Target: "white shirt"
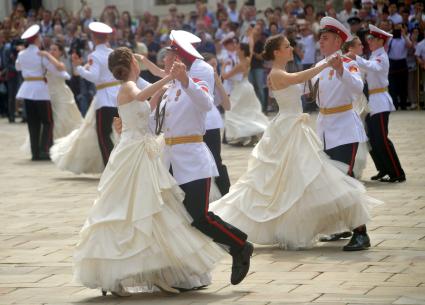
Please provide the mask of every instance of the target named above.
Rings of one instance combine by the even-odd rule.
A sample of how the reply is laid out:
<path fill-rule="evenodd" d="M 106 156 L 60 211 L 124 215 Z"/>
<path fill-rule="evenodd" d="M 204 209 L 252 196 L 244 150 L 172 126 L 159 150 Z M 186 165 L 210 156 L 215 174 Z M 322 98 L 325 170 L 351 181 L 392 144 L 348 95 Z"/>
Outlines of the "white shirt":
<path fill-rule="evenodd" d="M 403 18 L 398 13 L 394 13 L 394 14 L 389 16 L 388 18 L 392 21 L 393 24 L 399 24 L 403 22 Z"/>
<path fill-rule="evenodd" d="M 229 17 L 230 21 L 234 23 L 238 23 L 239 21 L 239 12 L 237 10 L 233 11 L 228 8 L 227 12 Z"/>
<path fill-rule="evenodd" d="M 89 68 L 87 69 L 81 66 L 77 66 L 76 70 L 80 76 L 96 85 L 100 85 L 106 83 L 113 82 L 117 81 L 113 76 L 108 67 L 108 56 L 113 50 L 104 44 L 100 44 L 96 46 L 94 51 L 88 56 Z M 118 86 L 114 86 L 101 89 L 96 92 L 95 104 L 94 106 L 96 110 L 102 107 L 117 107 L 117 97 L 120 85 L 116 85 Z"/>
<path fill-rule="evenodd" d="M 344 57 L 343 65 L 344 69 L 342 76 L 330 67 L 323 70 L 316 77 L 312 79 L 313 85 L 319 78 L 319 91 L 316 101 L 320 108 L 331 108 L 351 104 L 363 93 L 363 82 L 361 78 L 361 73 L 357 62 Z M 333 114 L 326 115 L 319 113 L 317 120 L 317 132 L 324 145 L 324 149 L 329 149 L 346 144 L 360 142 L 367 142 L 367 137 L 363 125 L 357 113 L 352 109 L 347 111 Z M 323 60 L 316 64 L 317 65 L 322 64 Z"/>
<path fill-rule="evenodd" d="M 366 80 L 368 84 L 368 89 L 370 90 L 383 88 L 387 88 L 389 84 L 388 78 L 389 68 L 389 60 L 384 48 L 382 47 L 372 52 L 369 60 L 366 60 L 361 57 L 357 56 L 356 60 L 360 67 L 366 71 Z M 387 90 L 386 92 L 371 94 L 369 97 L 369 102 L 370 116 L 378 113 L 385 112 L 395 111 L 392 99 Z"/>
<path fill-rule="evenodd" d="M 160 106 L 165 108 L 165 116 L 163 125 L 164 138 L 198 135 L 204 135 L 206 130 L 205 122 L 207 113 L 213 108 L 213 99 L 210 93 L 211 77 L 214 82 L 212 66 L 201 60 L 197 60 L 193 63 L 189 73 L 189 86 L 185 88 L 177 81 L 173 81 L 163 96 L 163 101 Z M 213 156 L 207 146 L 204 142 L 171 145 L 166 145 L 164 150 L 163 159 L 166 169 L 171 166 L 174 177 L 179 185 L 187 183 L 192 181 L 211 177 L 218 176 L 218 173 Z M 198 72 L 203 70 L 204 75 Z"/>
<path fill-rule="evenodd" d="M 348 28 L 350 27 L 350 26 L 347 21 L 350 17 L 353 17 L 357 15 L 358 14 L 358 10 L 356 8 L 352 8 L 350 13 L 348 13 L 345 9 L 341 11 L 341 12 L 337 14 L 337 19 L 342 23 Z"/>
<path fill-rule="evenodd" d="M 309 34 L 311 35 L 304 36 L 300 38 L 300 40 L 303 46 L 304 56 L 302 60 L 302 64 L 313 64 L 317 61 L 315 60 L 316 46 L 316 42 L 313 34 Z"/>
<path fill-rule="evenodd" d="M 400 60 L 405 59 L 407 58 L 408 48 L 407 48 L 405 39 L 403 37 L 399 38 L 392 38 L 389 43 L 389 50 L 388 57 L 393 60 Z"/>
<path fill-rule="evenodd" d="M 40 50 L 36 45 L 30 44 L 27 48 L 19 52 L 15 65 L 17 70 L 22 72 L 22 75 L 24 79 L 28 77 L 44 77 L 47 68 L 52 67 L 49 63 L 47 59 L 39 55 L 38 53 Z M 19 89 L 17 93 L 16 98 L 20 99 L 39 100 L 50 100 L 50 98 L 46 81 L 42 80 L 36 81 L 26 81 L 24 80 Z"/>
<path fill-rule="evenodd" d="M 415 56 L 417 56 L 421 58 L 423 60 L 425 60 L 425 39 L 424 39 L 416 45 L 415 54 Z"/>

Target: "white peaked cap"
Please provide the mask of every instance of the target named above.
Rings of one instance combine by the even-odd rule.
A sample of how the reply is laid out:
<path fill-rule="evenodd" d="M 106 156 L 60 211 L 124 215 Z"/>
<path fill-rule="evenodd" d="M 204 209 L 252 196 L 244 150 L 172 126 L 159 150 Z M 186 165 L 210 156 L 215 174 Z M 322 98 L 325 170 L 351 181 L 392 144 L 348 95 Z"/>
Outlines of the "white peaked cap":
<path fill-rule="evenodd" d="M 384 31 L 373 25 L 369 24 L 369 30 L 370 34 L 381 39 L 387 40 L 389 38 L 393 37 L 393 35 Z"/>
<path fill-rule="evenodd" d="M 170 34 L 170 40 L 173 40 L 174 35 L 178 35 L 176 36 L 179 37 L 183 38 L 189 42 L 193 44 L 193 43 L 197 43 L 201 42 L 201 39 L 197 36 L 189 32 L 181 30 L 172 30 Z"/>
<path fill-rule="evenodd" d="M 28 39 L 33 37 L 39 33 L 40 27 L 40 26 L 36 24 L 31 26 L 21 35 L 21 39 Z"/>
<path fill-rule="evenodd" d="M 95 32 L 101 34 L 109 34 L 113 32 L 113 29 L 108 25 L 104 23 L 100 22 L 91 22 L 88 27 L 93 32 Z"/>
<path fill-rule="evenodd" d="M 220 42 L 222 44 L 227 41 L 233 39 L 235 37 L 235 33 L 232 31 L 224 35 Z"/>
<path fill-rule="evenodd" d="M 182 30 L 178 30 L 180 31 L 172 31 L 170 34 L 171 45 L 180 49 L 190 55 L 199 59 L 204 59 L 202 55 L 198 52 L 192 44 L 195 36 L 196 37 L 197 37 L 199 43 L 200 39 L 198 37 L 190 33 Z"/>
<path fill-rule="evenodd" d="M 362 5 L 363 4 L 368 3 L 374 4 L 374 0 L 361 0 Z"/>
<path fill-rule="evenodd" d="M 335 33 L 339 36 L 340 36 L 343 41 L 343 42 L 352 40 L 352 36 L 349 30 L 340 22 L 332 17 L 326 16 L 321 19 L 320 24 L 320 31 L 324 31 L 323 32 L 327 31 Z"/>

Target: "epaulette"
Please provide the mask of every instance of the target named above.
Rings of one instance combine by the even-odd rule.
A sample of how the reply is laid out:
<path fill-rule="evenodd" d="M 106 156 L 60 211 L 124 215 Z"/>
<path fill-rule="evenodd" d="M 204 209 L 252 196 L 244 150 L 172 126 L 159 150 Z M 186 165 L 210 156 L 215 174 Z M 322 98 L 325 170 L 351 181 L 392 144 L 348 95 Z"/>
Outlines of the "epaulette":
<path fill-rule="evenodd" d="M 353 61 L 351 58 L 344 56 L 343 55 L 342 60 L 343 62 L 347 63 Z"/>

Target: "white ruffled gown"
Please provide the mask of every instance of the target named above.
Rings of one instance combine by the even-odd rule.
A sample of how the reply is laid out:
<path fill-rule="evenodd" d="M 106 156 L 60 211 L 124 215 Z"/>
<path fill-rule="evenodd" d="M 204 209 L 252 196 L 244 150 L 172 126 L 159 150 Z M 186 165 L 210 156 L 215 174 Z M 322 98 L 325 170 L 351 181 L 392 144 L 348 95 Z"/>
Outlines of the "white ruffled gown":
<path fill-rule="evenodd" d="M 249 240 L 259 244 L 277 244 L 286 249 L 299 249 L 312 247 L 321 235 L 350 230 L 368 222 L 370 218 L 369 209 L 380 202 L 368 196 L 364 187 L 361 183 L 338 170 L 321 149 L 321 144 L 313 129 L 308 124 L 309 114 L 303 114 L 300 101 L 300 90 L 298 86 L 291 86 L 285 89 L 273 92 L 279 106 L 279 113 L 271 122 L 260 141 L 253 150 L 246 171 L 223 198 L 211 204 L 212 210 L 225 220 L 247 233 Z"/>
<path fill-rule="evenodd" d="M 246 76 L 239 82 L 234 82 L 234 87 L 230 95 L 231 109 L 226 112 L 224 122 L 226 139 L 229 143 L 238 142 L 249 142 L 251 136 L 260 136 L 265 131 L 269 124 L 267 116 L 262 113 L 261 104 L 256 95 L 254 88 Z"/>
<path fill-rule="evenodd" d="M 184 193 L 164 166 L 160 158 L 160 147 L 154 136 L 148 132 L 148 120 L 150 109 L 149 102 L 134 101 L 118 107 L 123 123 L 123 130 L 120 141 L 115 147 L 100 180 L 98 188 L 98 196 L 80 233 L 80 240 L 74 254 L 74 279 L 88 287 L 114 291 L 118 290 L 120 285 L 126 288 L 137 288 L 139 292 L 149 290 L 159 280 L 171 286 L 189 288 L 210 284 L 209 273 L 225 252 L 210 239 L 191 226 L 191 219 L 183 204 Z"/>
<path fill-rule="evenodd" d="M 76 174 L 95 174 L 102 173 L 105 167 L 103 161 L 97 137 L 95 111 L 94 106 L 96 102 L 94 98 L 80 127 L 74 130 L 66 136 L 58 139 L 54 141 L 54 145 L 50 149 L 50 157 L 51 159 L 59 169 L 72 172 Z"/>
<path fill-rule="evenodd" d="M 54 127 L 53 133 L 54 135 L 54 139 L 58 139 L 67 135 L 71 132 L 79 127 L 82 123 L 83 119 L 75 101 L 74 96 L 70 88 L 66 84 L 64 79 L 48 71 L 46 75 L 48 83 L 48 88 L 51 101 L 53 115 Z"/>

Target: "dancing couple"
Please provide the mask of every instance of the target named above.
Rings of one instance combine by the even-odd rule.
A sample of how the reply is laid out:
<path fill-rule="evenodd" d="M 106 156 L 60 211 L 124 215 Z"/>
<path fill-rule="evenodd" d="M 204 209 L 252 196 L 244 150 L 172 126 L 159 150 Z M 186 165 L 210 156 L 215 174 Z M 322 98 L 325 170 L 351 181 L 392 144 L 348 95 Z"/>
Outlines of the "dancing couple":
<path fill-rule="evenodd" d="M 206 113 L 214 106 L 208 83 L 191 75 L 192 68 L 199 71 L 199 65 L 204 65 L 206 73 L 213 75 L 213 70 L 191 44 L 186 41 L 184 33 L 177 31 L 172 37 L 173 44 L 169 51 L 174 53 L 179 60 L 173 66 L 169 75 L 140 91 L 135 84 L 140 71 L 137 60 L 128 48 L 118 48 L 109 55 L 109 67 L 115 78 L 123 82 L 118 93 L 118 109 L 122 122 L 121 139 L 113 151 L 101 178 L 98 188 L 99 193 L 80 235 L 81 239 L 74 255 L 76 279 L 88 287 L 110 291 L 119 296 L 129 295 L 127 288 L 136 287 L 151 290 L 154 286 L 165 291 L 176 293 L 181 289 L 193 289 L 210 284 L 209 272 L 224 253 L 217 243 L 223 246 L 233 258 L 231 284 L 239 284 L 248 273 L 253 247 L 247 240 L 247 235 L 208 211 L 208 195 L 212 176 L 218 176 L 214 159 L 203 140 Z M 163 128 L 166 145 L 162 162 L 160 156 L 160 149 L 149 129 L 149 117 L 151 110 L 156 108 L 157 97 L 164 85 L 169 85 L 162 97 L 160 122 Z"/>

